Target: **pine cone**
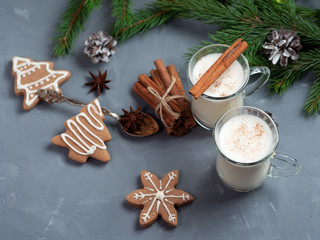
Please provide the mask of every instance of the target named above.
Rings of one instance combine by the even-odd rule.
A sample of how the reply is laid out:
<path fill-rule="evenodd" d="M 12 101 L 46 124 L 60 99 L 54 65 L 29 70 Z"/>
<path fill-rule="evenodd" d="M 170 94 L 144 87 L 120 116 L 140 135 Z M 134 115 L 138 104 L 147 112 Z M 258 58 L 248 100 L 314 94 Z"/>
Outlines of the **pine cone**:
<path fill-rule="evenodd" d="M 111 56 L 115 54 L 116 50 L 115 46 L 116 46 L 117 42 L 112 36 L 105 32 L 101 31 L 100 31 L 96 34 L 93 33 L 85 42 L 85 45 L 84 52 L 87 56 L 91 58 L 92 63 L 96 64 L 100 61 L 108 62 L 111 57 Z"/>
<path fill-rule="evenodd" d="M 296 32 L 290 30 L 280 29 L 280 31 L 274 30 L 272 32 L 267 38 L 269 42 L 265 42 L 263 45 L 264 50 L 265 48 L 265 53 L 270 54 L 269 59 L 270 60 L 271 60 L 274 65 L 280 60 L 280 65 L 283 66 L 287 66 L 289 57 L 290 59 L 294 61 L 298 59 L 299 58 L 299 54 L 298 50 L 301 49 L 302 46 L 300 42 L 300 39 Z"/>

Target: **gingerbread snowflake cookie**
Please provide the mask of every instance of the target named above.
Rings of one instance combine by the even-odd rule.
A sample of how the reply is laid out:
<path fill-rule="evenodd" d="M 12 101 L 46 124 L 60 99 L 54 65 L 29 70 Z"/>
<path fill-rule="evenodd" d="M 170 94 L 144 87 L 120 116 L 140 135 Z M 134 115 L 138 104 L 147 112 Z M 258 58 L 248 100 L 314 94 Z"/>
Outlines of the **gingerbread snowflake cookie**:
<path fill-rule="evenodd" d="M 36 62 L 31 58 L 13 57 L 12 62 L 12 73 L 15 78 L 15 93 L 19 96 L 25 94 L 23 105 L 25 110 L 30 110 L 38 104 L 40 100 L 37 94 L 37 89 L 51 89 L 60 92 L 59 85 L 66 81 L 70 78 L 70 72 L 65 70 L 56 71 L 52 69 L 54 64 L 53 62 L 45 61 Z"/>
<path fill-rule="evenodd" d="M 157 219 L 160 214 L 163 220 L 173 227 L 176 227 L 178 223 L 177 212 L 174 206 L 180 207 L 187 204 L 191 203 L 194 199 L 190 194 L 181 190 L 174 189 L 178 182 L 178 170 L 175 170 L 167 174 L 160 180 L 152 173 L 148 171 L 144 170 L 141 173 L 141 181 L 144 187 L 143 189 L 139 189 L 134 191 L 127 195 L 126 199 L 128 203 L 135 207 L 139 208 L 143 208 L 140 213 L 139 222 L 142 227 L 148 227 L 152 225 Z"/>
<path fill-rule="evenodd" d="M 65 147 L 69 149 L 69 157 L 74 160 L 83 163 L 85 163 L 89 157 L 91 157 L 103 162 L 107 162 L 110 160 L 110 156 L 107 150 L 107 148 L 104 142 L 111 140 L 111 136 L 107 128 L 103 122 L 105 117 L 101 109 L 98 99 L 96 99 L 81 109 L 79 114 L 67 120 L 64 124 L 66 128 L 66 132 L 52 138 L 52 143 L 59 146 Z"/>

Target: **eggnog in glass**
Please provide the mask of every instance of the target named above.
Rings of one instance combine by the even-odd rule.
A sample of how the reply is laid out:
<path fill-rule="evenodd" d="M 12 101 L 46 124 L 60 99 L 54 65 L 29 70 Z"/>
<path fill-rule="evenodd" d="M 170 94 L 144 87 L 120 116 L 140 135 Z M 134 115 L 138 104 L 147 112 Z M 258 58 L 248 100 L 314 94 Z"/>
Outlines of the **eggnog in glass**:
<path fill-rule="evenodd" d="M 197 100 L 192 96 L 191 103 L 192 112 L 197 122 L 203 127 L 211 130 L 219 117 L 226 111 L 234 107 L 243 106 L 243 101 L 245 97 L 250 95 L 265 83 L 268 79 L 270 75 L 270 70 L 266 67 L 255 67 L 250 69 L 247 59 L 241 54 L 239 57 Z M 188 76 L 190 85 L 193 86 L 201 77 L 228 48 L 230 46 L 219 44 L 212 44 L 201 49 L 191 57 L 188 67 Z M 261 73 L 260 78 L 252 83 L 248 84 L 250 75 Z"/>
<path fill-rule="evenodd" d="M 239 191 L 250 191 L 255 189 L 261 185 L 267 176 L 272 177 L 283 177 L 297 174 L 300 170 L 300 163 L 295 159 L 286 155 L 275 153 L 275 150 L 278 144 L 279 138 L 277 127 L 275 123 L 271 117 L 263 111 L 253 107 L 237 107 L 226 112 L 218 121 L 214 129 L 213 136 L 214 141 L 218 150 L 218 155 L 216 163 L 216 168 L 219 176 L 223 182 L 232 189 Z M 278 168 L 275 162 L 280 162 L 286 166 Z"/>

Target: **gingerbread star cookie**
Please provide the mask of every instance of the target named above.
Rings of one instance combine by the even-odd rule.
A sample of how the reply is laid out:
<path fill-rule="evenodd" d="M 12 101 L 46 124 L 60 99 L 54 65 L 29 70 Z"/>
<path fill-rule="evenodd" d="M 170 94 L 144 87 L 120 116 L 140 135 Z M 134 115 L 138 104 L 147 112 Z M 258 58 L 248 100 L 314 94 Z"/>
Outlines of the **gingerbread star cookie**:
<path fill-rule="evenodd" d="M 178 170 L 175 170 L 166 174 L 160 181 L 157 176 L 150 172 L 145 170 L 141 171 L 141 181 L 144 187 L 143 189 L 139 189 L 134 191 L 127 195 L 126 199 L 129 204 L 135 207 L 139 208 L 143 208 L 140 213 L 139 222 L 141 226 L 145 228 L 151 226 L 157 219 L 160 214 L 163 220 L 171 226 L 176 227 L 178 223 L 177 212 L 174 206 L 180 207 L 187 204 L 191 203 L 194 199 L 190 194 L 181 190 L 174 189 L 178 182 Z"/>
<path fill-rule="evenodd" d="M 64 126 L 66 127 L 66 132 L 52 138 L 52 143 L 59 146 L 64 147 L 69 149 L 69 157 L 74 160 L 83 163 L 85 163 L 89 157 L 91 157 L 103 162 L 107 162 L 110 160 L 110 156 L 107 150 L 107 148 L 104 142 L 111 140 L 111 136 L 107 128 L 103 122 L 105 117 L 101 109 L 98 99 L 96 99 L 81 109 L 79 114 L 71 118 L 64 122 Z"/>
<path fill-rule="evenodd" d="M 15 78 L 15 93 L 19 96 L 25 94 L 23 105 L 25 110 L 30 110 L 38 104 L 40 100 L 37 94 L 37 89 L 51 89 L 60 92 L 59 85 L 66 81 L 70 78 L 70 72 L 65 70 L 56 71 L 52 69 L 54 64 L 55 63 L 47 61 L 36 62 L 31 58 L 26 58 L 14 56 L 12 60 L 12 73 Z"/>

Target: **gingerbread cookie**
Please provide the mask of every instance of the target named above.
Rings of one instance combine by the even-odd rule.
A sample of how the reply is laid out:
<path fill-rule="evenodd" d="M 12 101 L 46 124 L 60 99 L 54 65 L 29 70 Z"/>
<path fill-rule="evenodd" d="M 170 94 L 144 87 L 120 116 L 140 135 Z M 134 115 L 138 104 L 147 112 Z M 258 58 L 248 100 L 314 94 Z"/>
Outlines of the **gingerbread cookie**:
<path fill-rule="evenodd" d="M 69 157 L 74 160 L 83 163 L 85 163 L 89 157 L 91 157 L 103 162 L 108 162 L 110 158 L 107 148 L 104 142 L 111 140 L 111 136 L 107 128 L 103 122 L 105 117 L 101 109 L 98 99 L 96 99 L 81 109 L 79 114 L 71 118 L 64 122 L 64 126 L 66 127 L 66 132 L 52 138 L 52 143 L 59 146 L 65 147 L 69 149 Z"/>
<path fill-rule="evenodd" d="M 65 70 L 58 71 L 54 71 L 53 68 L 54 63 L 47 61 L 37 62 L 30 58 L 17 57 L 13 57 L 12 62 L 12 73 L 15 78 L 15 93 L 19 96 L 25 94 L 23 105 L 25 110 L 30 110 L 38 104 L 40 100 L 37 94 L 37 89 L 51 89 L 60 92 L 59 85 L 66 81 L 70 78 L 70 72 Z"/>
<path fill-rule="evenodd" d="M 141 181 L 144 187 L 143 189 L 139 189 L 134 191 L 127 195 L 126 199 L 128 203 L 135 207 L 139 208 L 143 208 L 140 213 L 139 222 L 142 227 L 148 227 L 152 225 L 157 219 L 160 214 L 163 220 L 171 226 L 176 227 L 178 223 L 177 212 L 174 206 L 180 207 L 187 204 L 191 203 L 194 199 L 190 194 L 181 190 L 174 189 L 178 182 L 178 170 L 175 170 L 167 174 L 159 181 L 157 176 L 148 171 L 144 170 L 141 173 Z"/>

